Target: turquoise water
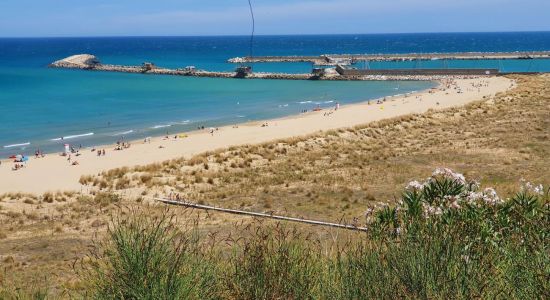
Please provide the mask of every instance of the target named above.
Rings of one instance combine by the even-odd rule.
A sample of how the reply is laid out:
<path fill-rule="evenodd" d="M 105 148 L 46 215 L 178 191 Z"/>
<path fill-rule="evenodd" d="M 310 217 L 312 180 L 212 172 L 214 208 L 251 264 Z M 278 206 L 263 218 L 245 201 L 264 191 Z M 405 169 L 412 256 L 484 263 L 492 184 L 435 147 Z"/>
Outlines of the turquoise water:
<path fill-rule="evenodd" d="M 133 74 L 46 69 L 34 72 L 9 69 L 3 69 L 0 75 L 1 100 L 0 113 L 4 125 L 0 130 L 0 143 L 4 146 L 30 143 L 30 145 L 6 147 L 0 150 L 5 156 L 17 153 L 32 153 L 37 147 L 47 151 L 60 151 L 64 143 L 87 146 L 114 142 L 121 138 L 133 139 L 192 130 L 200 126 L 210 127 L 297 114 L 304 109 L 312 109 L 318 105 L 322 107 L 333 107 L 336 101 L 346 104 L 398 93 L 404 93 L 431 87 L 433 82 L 340 82 L 318 81 L 250 80 L 160 76 Z"/>
<path fill-rule="evenodd" d="M 201 69 L 221 71 L 232 70 L 237 66 L 226 62 L 228 58 L 248 55 L 249 37 L 164 37 L 0 39 L 0 158 L 19 153 L 31 154 L 38 148 L 47 151 L 61 151 L 64 143 L 86 146 L 115 142 L 123 136 L 128 139 L 192 130 L 200 126 L 208 127 L 290 115 L 318 106 L 331 107 L 335 101 L 345 104 L 429 88 L 435 84 L 428 82 L 346 82 L 253 80 L 194 78 L 49 69 L 47 65 L 56 60 L 78 53 L 89 53 L 98 56 L 103 63 L 136 65 L 148 60 L 164 67 L 177 68 L 193 65 Z M 533 32 L 529 33 L 488 33 L 357 35 L 269 36 L 257 37 L 254 47 L 255 55 L 308 55 L 358 53 L 399 53 L 491 51 L 533 51 L 550 50 L 550 32 Z M 310 72 L 312 67 L 309 63 L 253 64 L 254 71 L 301 73 Z M 505 71 L 550 71 L 548 60 L 502 61 Z M 473 67 L 494 67 L 495 61 L 477 61 Z M 450 67 L 471 67 L 467 61 L 448 62 Z M 440 67 L 441 61 L 422 62 L 421 67 Z M 391 63 L 377 65 L 371 62 L 371 67 L 401 67 Z"/>

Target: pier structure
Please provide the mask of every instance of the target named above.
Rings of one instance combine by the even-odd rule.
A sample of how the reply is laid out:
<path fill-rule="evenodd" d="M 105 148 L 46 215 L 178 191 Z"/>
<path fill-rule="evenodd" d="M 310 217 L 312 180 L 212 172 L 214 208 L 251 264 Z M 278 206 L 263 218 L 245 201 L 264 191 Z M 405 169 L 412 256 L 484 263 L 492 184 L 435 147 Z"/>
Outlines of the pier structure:
<path fill-rule="evenodd" d="M 398 54 L 340 54 L 313 56 L 265 56 L 243 57 L 231 58 L 227 61 L 231 63 L 242 62 L 254 63 L 263 62 L 309 62 L 315 65 L 344 65 L 362 61 L 391 61 L 452 60 L 499 60 L 522 59 L 550 59 L 550 51 L 536 51 L 534 52 L 474 52 L 452 53 L 420 53 Z"/>
<path fill-rule="evenodd" d="M 389 69 L 382 70 L 378 69 L 359 69 L 353 68 L 349 64 L 356 62 L 356 58 L 351 58 L 347 60 L 330 57 L 323 57 L 324 66 L 331 65 L 327 68 L 320 67 L 314 68 L 312 72 L 299 74 L 253 72 L 249 67 L 242 67 L 233 72 L 221 72 L 201 70 L 197 69 L 193 66 L 175 69 L 164 68 L 147 61 L 139 66 L 130 66 L 107 64 L 102 64 L 95 56 L 88 54 L 80 54 L 71 56 L 54 62 L 48 66 L 56 68 L 79 69 L 83 70 L 147 74 L 221 78 L 273 79 L 300 80 L 436 80 L 453 77 L 458 78 L 468 78 L 488 76 L 493 76 L 501 74 L 498 69 L 467 68 L 463 69 Z M 294 57 L 295 61 L 304 61 L 307 57 Z M 242 57 L 232 61 L 242 63 Z M 289 57 L 283 57 L 280 59 L 289 59 Z M 334 66 L 329 64 L 339 62 Z M 254 58 L 254 60 L 262 58 Z"/>
<path fill-rule="evenodd" d="M 316 79 L 317 75 L 310 74 L 262 73 L 260 72 L 251 72 L 250 69 L 242 70 L 239 69 L 234 72 L 223 72 L 199 70 L 192 66 L 176 69 L 164 68 L 156 65 L 150 62 L 146 62 L 139 66 L 131 66 L 107 64 L 102 64 L 95 56 L 88 54 L 81 54 L 72 56 L 53 62 L 48 66 L 52 68 L 74 69 L 98 71 L 116 72 L 161 75 L 192 76 L 197 77 L 228 78 L 278 79 L 290 79 L 301 80 Z"/>

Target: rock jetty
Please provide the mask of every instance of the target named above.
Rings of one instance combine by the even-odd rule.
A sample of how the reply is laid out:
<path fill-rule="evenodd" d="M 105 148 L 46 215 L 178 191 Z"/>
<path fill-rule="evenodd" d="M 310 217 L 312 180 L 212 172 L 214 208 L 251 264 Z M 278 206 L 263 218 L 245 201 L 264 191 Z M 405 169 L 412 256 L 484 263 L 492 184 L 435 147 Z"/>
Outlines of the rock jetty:
<path fill-rule="evenodd" d="M 453 53 L 419 53 L 397 54 L 334 54 L 330 55 L 326 54 L 318 56 L 263 56 L 230 58 L 227 62 L 236 63 L 274 62 L 310 62 L 316 65 L 346 65 L 361 61 L 405 61 L 422 60 L 426 61 L 431 60 L 498 60 L 521 59 L 550 59 L 550 51 L 538 51 L 534 52 L 475 52 Z"/>
<path fill-rule="evenodd" d="M 74 55 L 54 62 L 48 65 L 53 68 L 59 68 L 128 73 L 134 73 L 158 75 L 190 76 L 199 77 L 222 78 L 272 79 L 297 80 L 353 80 L 357 81 L 366 80 L 439 80 L 443 78 L 464 78 L 483 77 L 481 76 L 453 76 L 444 74 L 433 76 L 390 76 L 376 76 L 384 74 L 347 74 L 337 71 L 341 66 L 339 65 L 335 68 L 315 69 L 313 73 L 296 74 L 251 72 L 244 75 L 237 72 L 216 72 L 212 71 L 198 70 L 191 66 L 179 69 L 171 69 L 159 67 L 147 61 L 140 66 L 130 66 L 106 64 L 102 64 L 96 56 L 89 54 Z M 242 61 L 236 59 L 233 61 Z"/>
<path fill-rule="evenodd" d="M 75 55 L 53 62 L 50 66 L 52 67 L 65 68 L 88 69 L 96 67 L 100 64 L 99 60 L 93 55 L 87 54 L 78 54 L 80 55 Z"/>

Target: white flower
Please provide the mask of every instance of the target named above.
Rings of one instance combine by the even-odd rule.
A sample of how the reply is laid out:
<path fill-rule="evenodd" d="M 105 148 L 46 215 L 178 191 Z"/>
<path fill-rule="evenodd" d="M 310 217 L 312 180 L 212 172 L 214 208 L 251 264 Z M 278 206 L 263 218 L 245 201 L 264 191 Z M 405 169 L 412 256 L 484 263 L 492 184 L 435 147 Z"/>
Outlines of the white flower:
<path fill-rule="evenodd" d="M 483 194 L 482 193 L 470 191 L 466 194 L 466 198 L 467 202 L 471 203 L 472 204 L 483 198 Z"/>
<path fill-rule="evenodd" d="M 534 187 L 533 190 L 534 193 L 536 194 L 543 195 L 544 193 L 544 188 L 542 184 L 538 184 L 540 185 Z"/>
<path fill-rule="evenodd" d="M 415 180 L 416 181 L 412 181 L 407 184 L 406 189 L 411 191 L 416 190 L 420 191 L 424 188 L 424 184 L 421 183 Z"/>
<path fill-rule="evenodd" d="M 441 215 L 443 212 L 441 208 L 439 207 L 435 207 L 427 204 L 423 204 L 423 206 L 424 216 L 427 218 L 434 215 Z"/>
<path fill-rule="evenodd" d="M 432 179 L 436 177 L 442 176 L 442 177 L 456 181 L 462 184 L 466 184 L 466 182 L 465 178 L 463 174 L 457 173 L 447 168 L 436 168 L 434 172 L 432 174 Z"/>
<path fill-rule="evenodd" d="M 483 197 L 482 199 L 488 204 L 494 205 L 497 204 L 502 203 L 503 201 L 498 195 L 496 191 L 492 188 L 486 188 L 483 192 Z"/>
<path fill-rule="evenodd" d="M 521 184 L 520 190 L 524 192 L 531 192 L 535 194 L 542 195 L 544 194 L 544 188 L 542 184 L 536 185 L 536 186 L 530 182 L 528 182 L 524 179 L 523 178 L 520 180 Z"/>

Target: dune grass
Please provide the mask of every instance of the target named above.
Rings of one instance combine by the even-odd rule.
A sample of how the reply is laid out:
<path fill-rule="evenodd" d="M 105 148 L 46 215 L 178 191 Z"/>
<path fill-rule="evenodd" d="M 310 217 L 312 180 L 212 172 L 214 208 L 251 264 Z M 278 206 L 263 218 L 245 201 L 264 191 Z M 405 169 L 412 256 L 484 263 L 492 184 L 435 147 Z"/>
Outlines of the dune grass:
<path fill-rule="evenodd" d="M 96 254 L 85 268 L 92 295 L 99 299 L 172 299 L 176 298 L 211 299 L 390 299 L 402 298 L 423 299 L 470 299 L 474 298 L 541 299 L 550 297 L 549 214 L 550 190 L 527 185 L 510 199 L 502 199 L 491 189 L 480 190 L 477 184 L 449 170 L 437 170 L 425 183 L 414 183 L 405 191 L 398 205 L 382 207 L 368 214 L 370 232 L 348 234 L 344 243 L 324 243 L 291 226 L 280 224 L 248 224 L 238 239 L 225 239 L 224 246 L 202 243 L 192 228 L 185 233 L 177 228 L 169 211 L 155 218 L 133 210 L 124 220 L 116 218 L 112 223 L 106 242 L 96 246 Z"/>

